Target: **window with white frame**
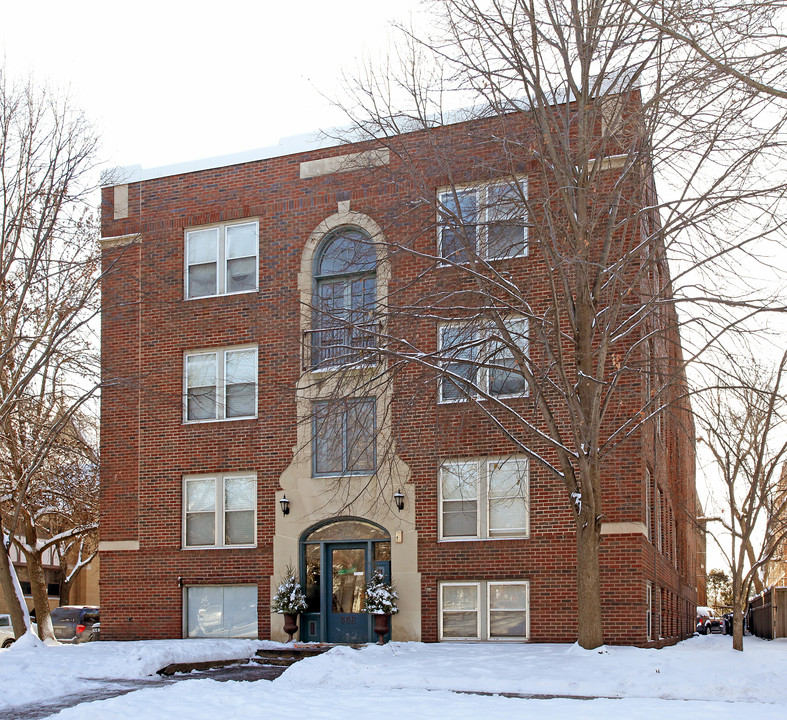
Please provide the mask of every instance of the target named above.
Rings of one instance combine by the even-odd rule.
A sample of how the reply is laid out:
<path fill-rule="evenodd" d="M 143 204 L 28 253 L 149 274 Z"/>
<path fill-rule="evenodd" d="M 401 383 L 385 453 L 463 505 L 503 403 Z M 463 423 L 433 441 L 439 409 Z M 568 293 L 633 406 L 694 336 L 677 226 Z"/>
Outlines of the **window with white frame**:
<path fill-rule="evenodd" d="M 189 586 L 184 589 L 185 633 L 188 638 L 212 637 L 258 638 L 257 587 L 254 585 L 217 585 L 215 586 Z"/>
<path fill-rule="evenodd" d="M 529 637 L 529 585 L 527 581 L 452 581 L 440 583 L 439 592 L 440 605 L 439 622 L 440 640 L 524 640 Z"/>
<path fill-rule="evenodd" d="M 256 475 L 247 473 L 218 474 L 188 476 L 183 478 L 183 546 L 187 548 L 254 546 L 256 542 Z"/>
<path fill-rule="evenodd" d="M 504 321 L 502 329 L 496 325 L 487 324 L 480 326 L 476 323 L 454 323 L 440 327 L 438 333 L 438 347 L 444 374 L 440 379 L 439 398 L 441 402 L 451 402 L 462 401 L 482 394 L 498 398 L 516 397 L 527 394 L 527 382 L 517 362 L 517 350 L 526 358 L 528 354 L 528 322 L 526 318 L 509 318 Z"/>
<path fill-rule="evenodd" d="M 185 287 L 187 299 L 253 291 L 258 288 L 258 223 L 254 221 L 219 225 L 186 231 L 186 272 Z"/>
<path fill-rule="evenodd" d="M 653 584 L 647 581 L 646 586 L 646 640 L 653 640 Z"/>
<path fill-rule="evenodd" d="M 441 257 L 454 263 L 467 262 L 472 253 L 491 260 L 527 255 L 527 216 L 525 205 L 527 194 L 527 185 L 524 179 L 517 182 L 491 184 L 445 191 L 438 194 L 440 223 L 439 230 L 439 253 Z"/>
<path fill-rule="evenodd" d="M 257 348 L 249 346 L 205 351 L 187 352 L 184 359 L 184 418 L 186 422 L 207 421 L 248 418 L 257 417 Z"/>
<path fill-rule="evenodd" d="M 456 540 L 503 537 L 527 537 L 529 533 L 529 511 L 528 504 L 529 482 L 529 464 L 526 457 L 510 457 L 501 459 L 446 461 L 440 469 L 440 537 L 444 540 Z"/>
<path fill-rule="evenodd" d="M 376 402 L 374 398 L 351 398 L 351 399 L 315 402 L 313 406 L 313 475 L 318 476 L 331 476 L 347 474 L 367 474 L 376 470 Z"/>

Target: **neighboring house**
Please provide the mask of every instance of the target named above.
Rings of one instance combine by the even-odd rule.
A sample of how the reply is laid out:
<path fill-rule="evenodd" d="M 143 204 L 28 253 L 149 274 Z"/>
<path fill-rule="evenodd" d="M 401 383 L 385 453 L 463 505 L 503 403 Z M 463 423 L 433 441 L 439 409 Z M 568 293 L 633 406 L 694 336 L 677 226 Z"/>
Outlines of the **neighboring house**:
<path fill-rule="evenodd" d="M 299 630 L 302 641 L 373 641 L 370 619 L 361 610 L 363 585 L 375 566 L 393 578 L 399 592 L 401 612 L 393 619 L 393 640 L 496 639 L 573 642 L 576 638 L 575 535 L 565 488 L 467 410 L 457 383 L 434 379 L 408 403 L 408 421 L 394 428 L 391 417 L 405 404 L 399 391 L 370 382 L 340 404 L 331 401 L 331 368 L 375 357 L 375 307 L 419 272 L 414 255 L 388 256 L 387 249 L 413 229 L 399 211 L 411 202 L 410 190 L 374 174 L 398 162 L 387 150 L 306 142 L 236 156 L 149 170 L 127 168 L 106 179 L 102 197 L 103 303 L 102 327 L 101 534 L 102 639 L 233 636 L 283 639 L 281 616 L 270 615 L 271 595 L 289 565 L 296 567 L 310 603 Z M 692 634 L 696 603 L 693 429 L 684 405 L 643 424 L 609 467 L 601 560 L 605 640 L 618 643 L 663 644 Z M 528 280 L 527 226 L 524 219 L 508 224 L 510 247 L 495 257 L 525 286 Z M 528 388 L 517 374 L 488 372 L 486 391 L 527 406 Z M 457 326 L 448 323 L 417 326 L 438 350 L 456 341 Z M 480 176 L 463 189 L 462 202 L 482 202 L 500 189 Z M 680 364 L 680 338 L 673 334 L 643 346 Z M 457 253 L 451 233 L 433 230 L 423 241 Z M 527 324 L 514 317 L 508 327 L 527 346 Z M 468 359 L 458 358 L 452 370 L 467 373 Z M 663 318 L 674 321 L 674 309 L 666 303 Z"/>
<path fill-rule="evenodd" d="M 81 570 L 70 590 L 68 604 L 99 605 L 99 559 L 96 557 Z M 56 548 L 51 548 L 44 551 L 43 560 L 44 570 L 47 581 L 48 597 L 50 609 L 57 607 L 61 604 L 61 566 Z M 10 553 L 29 611 L 34 609 L 32 594 L 24 555 L 16 546 L 12 546 Z M 0 614 L 9 612 L 8 603 L 2 593 L 0 593 Z"/>

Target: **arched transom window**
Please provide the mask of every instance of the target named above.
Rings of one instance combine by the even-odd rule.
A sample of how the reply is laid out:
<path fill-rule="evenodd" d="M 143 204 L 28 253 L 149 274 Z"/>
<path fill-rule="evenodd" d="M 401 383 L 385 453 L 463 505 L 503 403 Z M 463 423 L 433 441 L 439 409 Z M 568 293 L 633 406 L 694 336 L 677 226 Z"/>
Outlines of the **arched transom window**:
<path fill-rule="evenodd" d="M 376 330 L 374 316 L 376 297 L 376 252 L 370 237 L 361 230 L 351 227 L 343 227 L 331 232 L 322 242 L 316 255 L 314 270 L 315 289 L 313 325 L 310 333 L 311 367 L 320 369 L 369 362 L 372 350 L 376 347 Z"/>

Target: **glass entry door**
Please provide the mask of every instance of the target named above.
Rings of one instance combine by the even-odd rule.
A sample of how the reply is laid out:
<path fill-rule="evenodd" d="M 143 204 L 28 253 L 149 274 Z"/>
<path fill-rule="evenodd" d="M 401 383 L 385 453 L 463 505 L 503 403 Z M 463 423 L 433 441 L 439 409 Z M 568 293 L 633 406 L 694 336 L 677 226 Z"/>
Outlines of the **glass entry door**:
<path fill-rule="evenodd" d="M 379 569 L 390 583 L 391 551 L 390 535 L 382 527 L 358 518 L 334 519 L 309 530 L 301 537 L 301 582 L 307 598 L 307 608 L 301 619 L 300 639 L 307 642 L 364 643 L 376 640 L 372 631 L 373 617 L 364 611 L 365 587 L 375 569 Z"/>
<path fill-rule="evenodd" d="M 365 594 L 367 558 L 367 545 L 327 545 L 327 559 L 331 572 L 330 596 L 326 621 L 328 642 L 341 643 L 363 643 L 369 641 L 369 615 L 365 613 Z"/>

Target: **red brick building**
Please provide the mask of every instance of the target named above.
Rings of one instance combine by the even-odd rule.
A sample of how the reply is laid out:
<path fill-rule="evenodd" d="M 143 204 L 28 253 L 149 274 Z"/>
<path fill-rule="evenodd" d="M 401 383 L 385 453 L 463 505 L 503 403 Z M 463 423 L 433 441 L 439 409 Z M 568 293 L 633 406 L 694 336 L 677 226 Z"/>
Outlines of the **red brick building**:
<path fill-rule="evenodd" d="M 392 577 L 399 590 L 401 612 L 393 619 L 393 639 L 433 641 L 461 639 L 574 642 L 577 632 L 576 537 L 566 488 L 511 441 L 466 393 L 471 380 L 488 398 L 510 404 L 538 425 L 533 395 L 515 368 L 515 355 L 497 350 L 486 326 L 467 327 L 448 318 L 380 319 L 376 309 L 394 301 L 401 308 L 442 287 L 457 289 L 464 281 L 434 259 L 462 260 L 457 234 L 414 199 L 423 189 L 394 175 L 403 158 L 387 148 L 304 142 L 229 158 L 154 170 L 126 169 L 105 184 L 102 201 L 103 325 L 101 584 L 103 638 L 120 639 L 219 636 L 283 637 L 280 618 L 270 613 L 271 596 L 288 565 L 296 568 L 311 605 L 301 620 L 301 639 L 339 642 L 373 640 L 370 617 L 362 612 L 362 588 L 375 566 Z M 639 424 L 604 464 L 605 515 L 602 527 L 601 576 L 605 641 L 661 645 L 692 633 L 696 603 L 693 429 L 679 383 L 661 379 L 662 402 L 673 409 Z M 515 213 L 500 222 L 493 208 L 511 206 L 510 193 L 544 194 L 544 183 L 526 162 L 519 164 L 512 184 L 499 181 L 475 161 L 490 148 L 465 141 L 461 124 L 442 130 L 441 142 L 456 143 L 455 160 L 464 177 L 456 194 L 443 167 L 427 171 L 424 182 L 446 210 L 486 216 L 472 232 L 487 259 L 537 298 L 537 253 L 528 250 L 538 220 Z M 669 303 L 639 334 L 631 356 L 652 372 L 656 356 L 664 367 L 680 367 L 680 345 L 675 324 Z M 447 347 L 465 347 L 440 363 L 450 374 L 441 378 L 416 362 L 394 375 L 395 355 L 375 355 L 375 347 L 403 335 L 436 356 Z M 650 380 L 633 382 L 619 412 L 636 414 L 654 393 Z M 530 341 L 528 318 L 512 317 L 505 327 L 526 352 Z M 495 366 L 483 369 L 470 348 L 498 355 Z M 653 266 L 666 282 L 667 268 L 662 259 Z M 605 172 L 620 172 L 612 157 Z"/>

